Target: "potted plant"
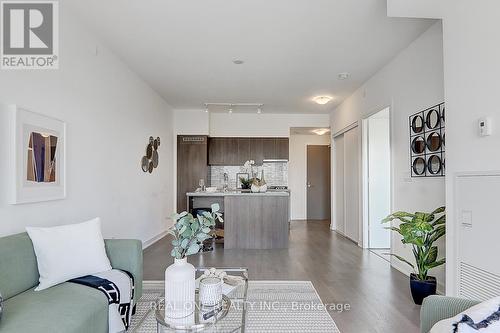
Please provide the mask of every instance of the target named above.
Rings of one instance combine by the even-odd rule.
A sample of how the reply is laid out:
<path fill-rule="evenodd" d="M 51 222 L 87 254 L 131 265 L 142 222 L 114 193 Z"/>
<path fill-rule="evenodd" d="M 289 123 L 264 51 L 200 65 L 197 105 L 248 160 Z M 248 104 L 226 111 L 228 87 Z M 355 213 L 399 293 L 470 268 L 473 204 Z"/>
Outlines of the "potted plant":
<path fill-rule="evenodd" d="M 421 305 L 424 298 L 428 296 L 436 293 L 436 288 L 437 282 L 436 278 L 428 275 L 430 269 L 445 264 L 445 258 L 438 259 L 438 247 L 433 244 L 445 234 L 445 224 L 446 220 L 445 207 L 440 207 L 430 213 L 415 212 L 414 214 L 405 212 L 397 212 L 390 215 L 381 222 L 386 223 L 396 220 L 402 221 L 398 227 L 393 226 L 385 228 L 399 233 L 402 237 L 402 244 L 412 244 L 412 250 L 416 263 L 415 265 L 404 258 L 394 254 L 389 254 L 412 267 L 414 272 L 410 275 L 410 287 L 413 299 L 415 303 Z"/>
<path fill-rule="evenodd" d="M 187 256 L 200 252 L 203 241 L 212 237 L 211 234 L 217 220 L 223 222 L 222 216 L 219 212 L 219 205 L 214 203 L 211 207 L 211 212 L 205 212 L 195 217 L 191 214 L 184 212 L 175 215 L 175 224 L 169 229 L 168 233 L 174 237 L 172 241 L 173 248 L 170 255 L 174 258 L 174 263 L 168 267 L 165 272 L 165 316 L 172 319 L 183 318 L 192 314 L 194 310 L 195 300 L 195 267 L 187 262 Z"/>

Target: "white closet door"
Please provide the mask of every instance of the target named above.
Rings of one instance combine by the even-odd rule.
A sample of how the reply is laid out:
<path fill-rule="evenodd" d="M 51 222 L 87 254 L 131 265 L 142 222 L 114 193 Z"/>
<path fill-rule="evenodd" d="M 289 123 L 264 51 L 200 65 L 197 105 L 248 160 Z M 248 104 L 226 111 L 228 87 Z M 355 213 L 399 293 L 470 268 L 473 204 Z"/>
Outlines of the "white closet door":
<path fill-rule="evenodd" d="M 359 242 L 359 181 L 360 175 L 359 168 L 360 164 L 359 141 L 359 131 L 357 126 L 344 134 L 344 193 L 345 207 L 344 211 L 345 221 L 345 236 L 346 236 L 357 243 Z"/>
<path fill-rule="evenodd" d="M 334 222 L 336 226 L 336 231 L 344 235 L 345 235 L 345 224 L 344 209 L 345 205 L 344 194 L 344 136 L 343 134 L 334 138 L 333 150 L 334 154 L 334 183 L 333 185 L 335 202 L 334 200 Z"/>

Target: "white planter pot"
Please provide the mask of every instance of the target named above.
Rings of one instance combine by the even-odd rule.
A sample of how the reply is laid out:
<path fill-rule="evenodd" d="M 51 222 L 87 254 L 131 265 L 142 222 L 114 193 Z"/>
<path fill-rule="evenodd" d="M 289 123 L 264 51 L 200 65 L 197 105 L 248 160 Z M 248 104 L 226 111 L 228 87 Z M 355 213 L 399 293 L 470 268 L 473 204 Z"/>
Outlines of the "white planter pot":
<path fill-rule="evenodd" d="M 187 262 L 187 258 L 182 259 L 175 259 L 174 263 L 168 267 L 165 272 L 165 317 L 170 319 L 173 318 L 185 318 L 194 312 L 195 308 L 195 267 Z"/>
<path fill-rule="evenodd" d="M 265 184 L 261 186 L 260 187 L 259 191 L 262 192 L 267 192 L 267 184 Z"/>
<path fill-rule="evenodd" d="M 251 186 L 251 191 L 254 193 L 258 193 L 260 190 L 260 186 L 253 184 Z"/>

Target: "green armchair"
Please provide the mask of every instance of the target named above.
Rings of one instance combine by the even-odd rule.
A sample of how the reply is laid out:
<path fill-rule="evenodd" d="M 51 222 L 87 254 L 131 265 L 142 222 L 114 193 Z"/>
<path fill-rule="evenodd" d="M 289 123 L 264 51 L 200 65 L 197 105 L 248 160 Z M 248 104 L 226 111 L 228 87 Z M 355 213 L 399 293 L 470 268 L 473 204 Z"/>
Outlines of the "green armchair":
<path fill-rule="evenodd" d="M 424 299 L 421 309 L 420 316 L 420 321 L 421 333 L 428 333 L 435 324 L 440 321 L 446 319 L 453 317 L 462 312 L 479 303 L 478 301 L 469 300 L 465 299 L 434 295 L 436 296 L 430 296 Z"/>

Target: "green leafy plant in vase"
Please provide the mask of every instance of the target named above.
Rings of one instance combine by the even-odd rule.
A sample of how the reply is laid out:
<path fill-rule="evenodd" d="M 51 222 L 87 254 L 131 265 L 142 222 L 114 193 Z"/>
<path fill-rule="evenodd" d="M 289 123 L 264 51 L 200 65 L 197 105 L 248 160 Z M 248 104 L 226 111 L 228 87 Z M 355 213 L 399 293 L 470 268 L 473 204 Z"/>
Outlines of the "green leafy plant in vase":
<path fill-rule="evenodd" d="M 175 224 L 169 229 L 168 234 L 173 235 L 171 255 L 174 259 L 174 263 L 166 268 L 165 275 L 165 317 L 172 319 L 184 318 L 192 314 L 195 309 L 195 267 L 187 262 L 187 256 L 200 252 L 203 242 L 208 239 L 212 238 L 212 233 L 217 221 L 223 222 L 222 215 L 219 211 L 220 208 L 218 204 L 213 204 L 210 212 L 205 211 L 195 217 L 187 212 L 183 212 L 175 215 Z"/>
<path fill-rule="evenodd" d="M 446 220 L 445 207 L 440 207 L 430 213 L 417 212 L 413 213 L 401 212 L 396 212 L 390 215 L 381 222 L 388 223 L 398 219 L 401 223 L 397 226 L 385 227 L 403 236 L 401 240 L 403 244 L 411 244 L 413 253 L 415 260 L 415 264 L 396 254 L 390 254 L 399 260 L 410 266 L 414 271 L 410 277 L 410 285 L 413 298 L 416 304 L 422 304 L 423 299 L 428 296 L 436 293 L 437 282 L 436 278 L 428 275 L 429 271 L 434 268 L 445 264 L 445 258 L 438 259 L 438 247 L 434 245 L 436 241 L 445 235 L 446 227 L 445 228 Z"/>

